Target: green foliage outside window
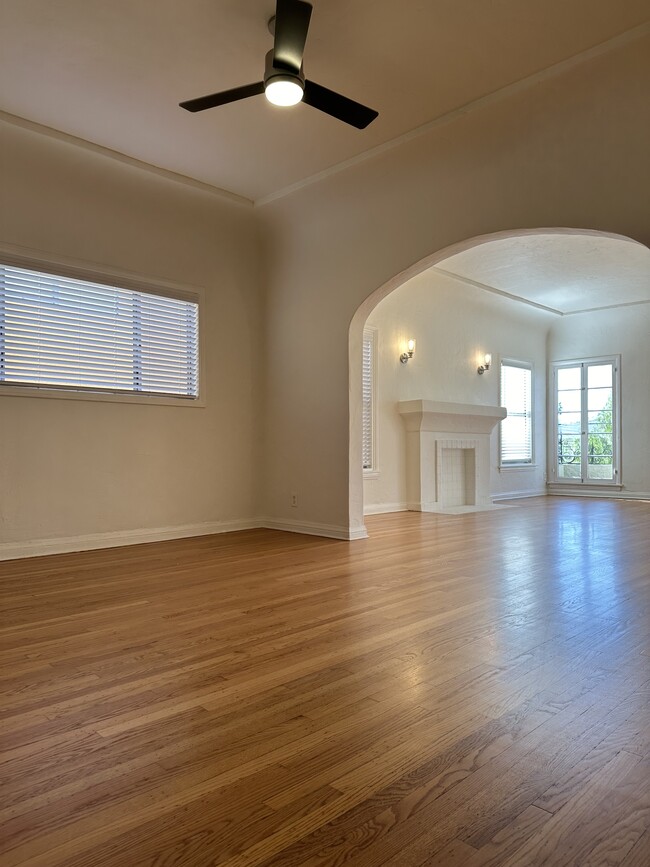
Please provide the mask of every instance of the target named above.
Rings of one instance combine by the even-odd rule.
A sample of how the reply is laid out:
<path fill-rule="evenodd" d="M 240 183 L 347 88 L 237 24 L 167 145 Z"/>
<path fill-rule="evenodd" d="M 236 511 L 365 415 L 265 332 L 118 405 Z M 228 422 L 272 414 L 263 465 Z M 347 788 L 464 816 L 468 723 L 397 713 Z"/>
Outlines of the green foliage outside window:
<path fill-rule="evenodd" d="M 612 465 L 612 399 L 611 394 L 604 407 L 589 424 L 590 430 L 588 437 L 588 460 L 591 465 L 599 464 Z M 560 434 L 558 446 L 558 460 L 560 464 L 579 463 L 581 454 L 581 437 L 577 434 Z M 558 413 L 562 414 L 562 404 L 558 408 Z"/>

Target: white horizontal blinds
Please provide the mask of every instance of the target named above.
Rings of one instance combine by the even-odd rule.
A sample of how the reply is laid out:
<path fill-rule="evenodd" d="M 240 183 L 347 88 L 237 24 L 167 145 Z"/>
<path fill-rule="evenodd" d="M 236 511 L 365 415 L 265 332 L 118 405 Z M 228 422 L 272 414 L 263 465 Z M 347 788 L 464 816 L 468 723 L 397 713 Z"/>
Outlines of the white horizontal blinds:
<path fill-rule="evenodd" d="M 142 293 L 134 293 L 138 311 L 139 333 L 135 337 L 136 353 L 139 363 L 135 369 L 140 371 L 140 384 L 142 391 L 193 396 L 198 395 L 198 304 Z"/>
<path fill-rule="evenodd" d="M 198 393 L 198 305 L 192 302 L 52 275 L 0 264 L 0 381 L 7 384 L 148 393 L 195 397 Z"/>
<path fill-rule="evenodd" d="M 374 462 L 373 445 L 373 383 L 374 361 L 374 331 L 364 331 L 363 340 L 362 371 L 362 465 L 364 470 L 373 469 Z"/>
<path fill-rule="evenodd" d="M 515 362 L 501 362 L 501 392 L 500 403 L 507 408 L 507 416 L 501 423 L 500 447 L 502 464 L 513 463 L 532 463 L 532 370 L 529 364 Z"/>

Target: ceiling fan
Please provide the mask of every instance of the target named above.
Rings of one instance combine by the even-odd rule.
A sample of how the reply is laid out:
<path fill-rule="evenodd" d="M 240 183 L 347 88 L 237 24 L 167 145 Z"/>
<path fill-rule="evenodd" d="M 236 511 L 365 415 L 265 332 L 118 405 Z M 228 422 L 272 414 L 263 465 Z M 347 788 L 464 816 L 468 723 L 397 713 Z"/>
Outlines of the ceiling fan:
<path fill-rule="evenodd" d="M 192 112 L 197 112 L 264 93 L 269 102 L 283 106 L 294 105 L 302 101 L 323 112 L 359 129 L 364 129 L 378 116 L 378 112 L 305 78 L 302 65 L 303 55 L 313 5 L 302 0 L 277 0 L 276 13 L 269 23 L 269 28 L 274 36 L 274 48 L 266 54 L 264 81 L 181 102 L 180 107 Z"/>

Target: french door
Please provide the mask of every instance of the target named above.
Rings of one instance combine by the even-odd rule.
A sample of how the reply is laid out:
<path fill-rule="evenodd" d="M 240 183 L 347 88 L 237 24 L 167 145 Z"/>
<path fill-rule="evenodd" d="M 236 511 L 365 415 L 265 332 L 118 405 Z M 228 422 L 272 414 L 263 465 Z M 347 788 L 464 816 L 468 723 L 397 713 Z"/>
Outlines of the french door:
<path fill-rule="evenodd" d="M 552 364 L 553 382 L 553 424 L 552 441 L 556 447 L 551 472 L 551 482 L 587 485 L 620 485 L 619 458 L 620 427 L 619 416 L 619 357 L 611 357 L 567 362 L 560 362 Z"/>

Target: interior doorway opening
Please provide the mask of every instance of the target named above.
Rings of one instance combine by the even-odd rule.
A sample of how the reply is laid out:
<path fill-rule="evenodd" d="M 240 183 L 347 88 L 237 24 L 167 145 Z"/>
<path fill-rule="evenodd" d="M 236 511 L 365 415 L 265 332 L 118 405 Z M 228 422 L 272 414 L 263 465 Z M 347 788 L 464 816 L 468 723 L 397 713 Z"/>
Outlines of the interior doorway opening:
<path fill-rule="evenodd" d="M 414 400 L 497 408 L 504 402 L 501 380 L 502 363 L 531 370 L 529 408 L 510 429 L 526 431 L 526 443 L 509 443 L 510 453 L 500 451 L 500 419 L 489 436 L 488 467 L 490 502 L 511 496 L 533 496 L 547 493 L 555 457 L 549 431 L 554 413 L 546 402 L 550 362 L 567 358 L 567 323 L 572 323 L 596 344 L 596 324 L 608 308 L 648 311 L 648 248 L 627 237 L 604 232 L 556 227 L 507 231 L 476 237 L 440 250 L 402 272 L 371 294 L 357 310 L 349 329 L 349 395 L 350 399 L 349 504 L 351 538 L 365 535 L 364 514 L 412 509 L 438 511 L 443 503 L 412 503 L 408 480 L 407 432 L 398 404 Z M 369 371 L 375 375 L 375 406 L 369 409 L 367 381 Z M 364 333 L 373 335 L 375 361 L 370 360 Z M 432 468 L 421 473 L 436 472 L 435 445 L 429 455 Z M 560 335 L 549 349 L 549 335 L 557 331 Z M 373 451 L 372 467 L 367 465 L 369 442 Z M 368 419 L 376 426 L 368 434 Z M 616 352 L 615 339 L 608 353 Z M 458 433 L 454 427 L 442 430 Z"/>

